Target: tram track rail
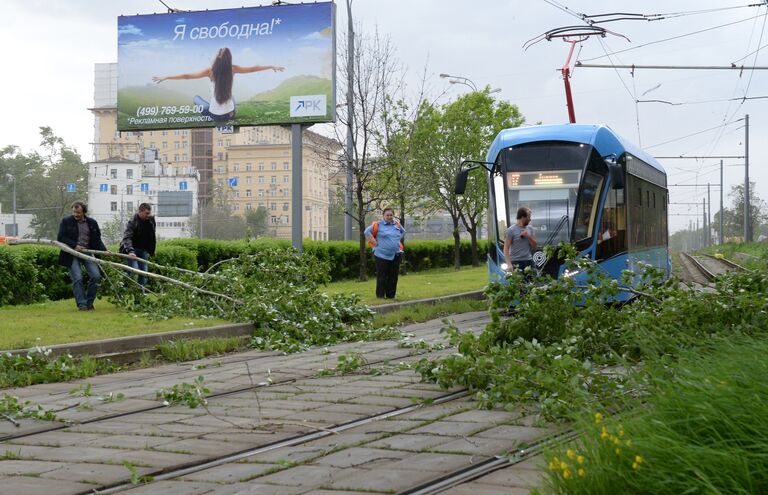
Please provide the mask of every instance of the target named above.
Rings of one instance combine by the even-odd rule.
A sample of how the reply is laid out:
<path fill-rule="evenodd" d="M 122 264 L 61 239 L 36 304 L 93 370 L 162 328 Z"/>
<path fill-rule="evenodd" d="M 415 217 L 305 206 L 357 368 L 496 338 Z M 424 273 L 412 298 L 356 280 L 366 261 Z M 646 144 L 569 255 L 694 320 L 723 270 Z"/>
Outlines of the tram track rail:
<path fill-rule="evenodd" d="M 32 430 L 13 434 L 0 436 L 0 443 L 50 432 L 65 430 L 69 428 L 115 419 L 128 418 L 135 415 L 167 408 L 164 404 L 159 401 L 157 405 L 140 407 L 131 410 L 118 412 L 113 414 L 106 414 L 74 422 L 69 422 L 45 428 Z M 299 380 L 312 379 L 317 373 L 308 373 L 307 375 L 268 382 L 262 382 L 243 387 L 239 387 L 209 394 L 205 396 L 206 400 L 222 398 L 226 397 L 284 385 L 289 385 Z M 370 366 L 380 364 L 394 360 L 404 360 L 422 354 L 414 354 L 414 350 L 405 348 L 402 355 L 386 357 L 382 359 L 367 361 L 365 365 Z M 484 320 L 488 317 L 483 315 L 465 321 L 464 324 L 473 324 Z M 236 364 L 249 361 L 249 358 L 234 359 L 231 363 Z M 260 359 L 257 355 L 251 359 Z M 189 372 L 185 368 L 184 373 Z M 171 372 L 171 376 L 177 373 Z"/>
<path fill-rule="evenodd" d="M 684 280 L 704 285 L 711 285 L 717 275 L 731 271 L 745 271 L 746 269 L 740 265 L 730 260 L 720 257 L 708 255 L 696 255 L 696 256 L 680 252 L 679 257 L 685 271 L 688 275 Z"/>
<path fill-rule="evenodd" d="M 198 462 L 176 467 L 162 469 L 152 473 L 147 473 L 153 478 L 149 482 L 137 485 L 129 481 L 102 488 L 98 490 L 89 490 L 78 493 L 77 495 L 85 495 L 92 494 L 107 495 L 144 487 L 154 482 L 174 479 L 211 468 L 245 459 L 252 456 L 265 453 L 279 448 L 295 446 L 336 434 L 377 421 L 384 420 L 407 414 L 423 407 L 422 405 L 415 404 L 372 415 L 352 421 L 328 427 L 320 431 L 297 435 L 283 440 L 216 457 L 211 457 Z M 430 403 L 437 405 L 465 398 L 470 394 L 466 388 L 434 398 Z"/>

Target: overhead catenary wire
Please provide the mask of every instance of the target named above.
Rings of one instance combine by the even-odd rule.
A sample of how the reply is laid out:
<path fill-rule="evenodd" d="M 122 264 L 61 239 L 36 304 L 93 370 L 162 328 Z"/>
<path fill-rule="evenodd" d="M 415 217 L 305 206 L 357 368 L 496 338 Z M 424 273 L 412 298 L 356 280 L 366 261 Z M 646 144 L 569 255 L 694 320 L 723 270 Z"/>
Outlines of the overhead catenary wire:
<path fill-rule="evenodd" d="M 638 49 L 657 44 L 692 36 L 734 25 L 767 16 L 764 14 L 759 14 L 748 18 L 747 18 L 727 23 L 680 35 L 653 41 L 625 49 L 613 52 L 609 55 L 614 55 Z M 587 62 L 607 57 L 607 54 L 581 60 L 581 62 Z"/>

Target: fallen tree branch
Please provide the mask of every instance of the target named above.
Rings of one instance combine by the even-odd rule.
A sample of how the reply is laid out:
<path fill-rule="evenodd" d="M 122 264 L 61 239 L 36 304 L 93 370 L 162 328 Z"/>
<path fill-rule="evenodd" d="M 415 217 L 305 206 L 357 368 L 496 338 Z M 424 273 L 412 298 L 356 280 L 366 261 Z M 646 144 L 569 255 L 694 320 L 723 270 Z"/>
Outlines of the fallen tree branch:
<path fill-rule="evenodd" d="M 57 241 L 45 239 L 20 239 L 18 240 L 9 240 L 7 244 L 12 245 L 32 244 L 33 245 L 47 245 L 55 247 L 75 257 L 104 266 L 108 266 L 132 273 L 145 276 L 150 277 L 200 293 L 224 299 L 237 304 L 244 304 L 244 302 L 226 295 L 198 288 L 190 284 L 162 275 L 137 269 L 122 263 L 118 263 L 97 258 L 71 248 L 65 244 Z M 101 253 L 108 254 L 115 254 L 108 251 Z"/>
<path fill-rule="evenodd" d="M 203 277 L 206 276 L 217 276 L 212 274 L 203 273 L 178 267 L 162 265 L 151 261 L 136 257 L 132 257 L 128 254 L 111 252 L 112 251 L 106 251 L 83 249 L 80 253 L 117 257 L 129 260 L 137 261 L 141 263 L 145 263 L 149 266 L 153 266 L 162 269 L 172 269 L 181 272 Z"/>

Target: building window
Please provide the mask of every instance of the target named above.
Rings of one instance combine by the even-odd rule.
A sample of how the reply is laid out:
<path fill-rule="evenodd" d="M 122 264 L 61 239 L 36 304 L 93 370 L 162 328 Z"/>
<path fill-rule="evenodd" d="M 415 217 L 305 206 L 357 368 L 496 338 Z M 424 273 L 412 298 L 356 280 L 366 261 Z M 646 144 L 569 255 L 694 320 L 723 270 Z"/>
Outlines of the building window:
<path fill-rule="evenodd" d="M 111 211 L 117 211 L 117 203 L 118 202 L 114 201 L 110 203 L 110 207 Z"/>
<path fill-rule="evenodd" d="M 130 168 L 126 170 L 126 176 L 128 179 L 132 179 L 133 177 L 133 169 L 130 169 Z"/>
<path fill-rule="evenodd" d="M 283 183 L 289 183 L 289 177 L 288 175 L 284 175 L 283 178 Z"/>
<path fill-rule="evenodd" d="M 128 201 L 127 203 L 126 201 L 126 208 L 128 212 L 132 212 L 134 210 L 133 203 L 132 201 Z"/>
<path fill-rule="evenodd" d="M 264 176 L 259 176 L 258 179 L 258 183 L 262 184 L 266 181 L 264 181 Z"/>
<path fill-rule="evenodd" d="M 167 130 L 163 130 L 161 134 L 163 135 L 161 136 L 167 136 Z"/>
<path fill-rule="evenodd" d="M 272 224 L 277 224 L 278 222 L 278 217 L 276 216 L 272 216 L 271 215 L 270 220 Z"/>
<path fill-rule="evenodd" d="M 277 182 L 277 177 L 273 175 L 272 177 L 271 175 L 271 179 L 270 183 L 272 184 L 276 184 Z"/>
<path fill-rule="evenodd" d="M 275 162 L 271 162 L 271 170 L 277 170 L 277 163 Z"/>
<path fill-rule="evenodd" d="M 182 156 L 182 161 L 188 161 L 188 154 L 184 153 Z"/>
<path fill-rule="evenodd" d="M 251 176 L 247 176 L 246 179 L 246 184 L 248 185 L 252 184 L 252 178 Z"/>
<path fill-rule="evenodd" d="M 179 154 L 174 154 L 174 162 L 178 162 L 179 160 Z"/>
<path fill-rule="evenodd" d="M 132 195 L 133 193 L 133 185 L 127 185 L 126 188 L 126 194 L 128 195 Z"/>
<path fill-rule="evenodd" d="M 287 162 L 283 162 L 283 169 L 285 170 L 289 170 L 289 163 Z"/>
<path fill-rule="evenodd" d="M 252 203 L 246 203 L 245 208 L 247 211 L 251 211 L 252 209 Z"/>
<path fill-rule="evenodd" d="M 251 189 L 247 189 L 246 192 L 246 197 L 252 197 L 252 191 Z"/>
<path fill-rule="evenodd" d="M 224 173 L 224 166 L 218 166 L 217 168 L 217 172 L 220 174 Z"/>
<path fill-rule="evenodd" d="M 239 163 L 235 163 L 234 165 L 233 163 L 233 170 L 234 172 L 238 172 L 240 171 L 240 167 Z"/>
<path fill-rule="evenodd" d="M 162 149 L 168 149 L 168 143 L 167 141 L 163 141 L 162 144 Z M 164 134 L 167 131 L 163 131 Z"/>
<path fill-rule="evenodd" d="M 162 161 L 164 162 L 168 162 L 168 156 L 167 154 L 163 154 L 162 157 Z"/>
<path fill-rule="evenodd" d="M 258 165 L 258 169 L 259 171 L 263 171 L 264 169 L 264 163 L 262 162 L 261 161 Z"/>
<path fill-rule="evenodd" d="M 283 223 L 287 225 L 289 222 L 289 217 L 286 215 L 282 217 Z"/>
<path fill-rule="evenodd" d="M 253 168 L 251 163 L 246 163 L 246 168 L 244 169 L 248 172 L 252 171 L 252 167 Z"/>
<path fill-rule="evenodd" d="M 111 169 L 110 172 L 110 176 L 112 179 L 116 179 L 117 177 L 117 169 Z"/>
<path fill-rule="evenodd" d="M 174 143 L 174 149 L 180 149 L 180 142 L 176 141 Z M 177 132 L 179 131 L 174 131 Z"/>
<path fill-rule="evenodd" d="M 270 209 L 274 211 L 278 210 L 277 209 L 277 204 L 273 202 L 273 203 L 270 204 Z"/>
<path fill-rule="evenodd" d="M 111 185 L 110 188 L 110 194 L 113 195 L 117 195 L 118 193 L 118 189 L 117 185 Z"/>
<path fill-rule="evenodd" d="M 264 190 L 260 189 L 259 191 L 258 189 L 258 197 L 264 197 Z"/>
<path fill-rule="evenodd" d="M 289 209 L 289 203 L 285 202 L 284 202 L 282 207 L 283 211 L 288 211 Z"/>

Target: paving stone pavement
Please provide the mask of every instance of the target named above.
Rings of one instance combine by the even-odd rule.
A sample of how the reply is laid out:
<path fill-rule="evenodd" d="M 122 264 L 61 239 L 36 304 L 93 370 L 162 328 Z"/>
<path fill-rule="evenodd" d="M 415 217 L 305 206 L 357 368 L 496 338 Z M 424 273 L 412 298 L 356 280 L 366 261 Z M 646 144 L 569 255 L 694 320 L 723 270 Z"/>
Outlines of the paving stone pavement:
<path fill-rule="evenodd" d="M 391 368 L 386 373 L 322 376 L 317 371 L 336 367 L 338 356 L 347 351 L 361 354 L 371 367 L 419 358 L 393 341 L 344 344 L 287 356 L 251 351 L 223 357 L 100 376 L 74 383 L 41 385 L 6 391 L 49 409 L 55 409 L 63 421 L 55 424 L 24 420 L 18 428 L 9 423 L 0 424 L 0 493 L 61 495 L 95 493 L 110 488 L 135 494 L 314 494 L 395 493 L 427 482 L 545 437 L 554 429 L 531 427 L 531 419 L 516 411 L 478 411 L 465 395 L 442 403 L 439 398 L 449 393 L 432 384 L 421 383 L 416 372 Z M 206 406 L 192 409 L 184 405 L 165 407 L 155 396 L 158 390 L 184 382 L 190 383 L 200 375 L 213 395 Z M 522 465 L 512 474 L 479 480 L 476 495 L 493 486 L 525 489 L 520 479 L 535 483 L 533 466 Z M 407 332 L 427 342 L 442 342 L 440 320 L 405 327 Z M 453 317 L 458 328 L 479 332 L 488 322 L 486 313 L 470 313 Z M 397 408 L 409 408 L 402 414 L 354 425 L 332 433 L 336 426 L 391 412 Z M 227 456 L 233 458 L 204 469 L 195 468 L 165 480 L 170 473 Z M 80 397 L 69 393 L 75 386 L 90 383 L 91 397 Z M 98 398 L 112 392 L 126 395 L 123 401 L 103 401 Z M 488 493 L 518 493 L 505 490 Z"/>

